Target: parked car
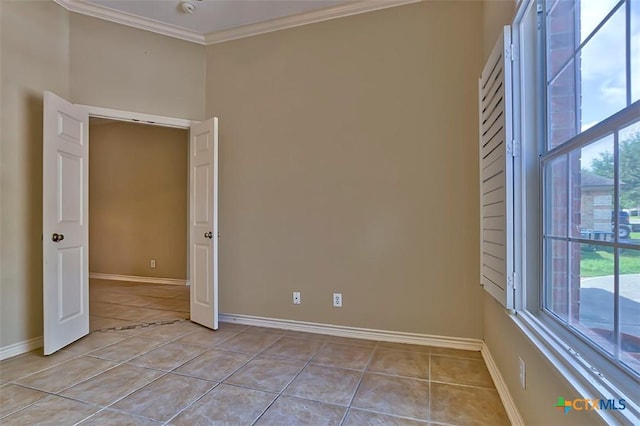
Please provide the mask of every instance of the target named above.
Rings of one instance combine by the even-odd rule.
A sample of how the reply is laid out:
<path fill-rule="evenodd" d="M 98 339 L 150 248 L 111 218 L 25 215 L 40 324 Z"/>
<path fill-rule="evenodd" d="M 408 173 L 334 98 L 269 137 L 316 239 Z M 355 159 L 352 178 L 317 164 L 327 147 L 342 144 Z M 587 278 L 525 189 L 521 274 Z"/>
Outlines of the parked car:
<path fill-rule="evenodd" d="M 619 212 L 618 233 L 618 237 L 622 239 L 629 238 L 631 233 L 632 229 L 630 222 L 630 216 L 628 212 L 620 210 Z M 612 211 L 612 223 L 613 225 L 614 214 Z"/>

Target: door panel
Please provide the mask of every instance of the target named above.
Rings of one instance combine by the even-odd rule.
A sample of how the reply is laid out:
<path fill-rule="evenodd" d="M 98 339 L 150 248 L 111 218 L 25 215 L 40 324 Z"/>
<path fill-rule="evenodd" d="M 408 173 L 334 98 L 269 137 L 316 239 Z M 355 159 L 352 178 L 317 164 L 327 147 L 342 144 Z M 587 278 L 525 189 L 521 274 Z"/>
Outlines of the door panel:
<path fill-rule="evenodd" d="M 194 280 L 196 283 L 207 282 L 211 274 L 210 267 L 210 249 L 208 244 L 196 244 L 194 248 L 195 252 L 195 263 Z M 210 285 L 198 285 L 194 287 L 194 304 L 206 307 L 211 304 L 210 295 Z"/>
<path fill-rule="evenodd" d="M 82 224 L 82 203 L 83 199 L 82 195 L 83 173 L 83 158 L 63 153 L 58 151 L 58 176 L 60 177 L 61 185 L 58 192 L 58 204 L 59 208 L 58 219 L 59 223 L 75 223 Z"/>
<path fill-rule="evenodd" d="M 201 226 L 206 227 L 211 225 L 210 211 L 212 187 L 210 189 L 211 180 L 209 175 L 211 166 L 210 164 L 205 164 L 196 166 L 194 171 L 195 175 L 195 194 L 199 194 L 195 199 L 195 215 L 194 219 L 196 226 Z"/>
<path fill-rule="evenodd" d="M 44 93 L 43 140 L 43 303 L 44 325 L 44 353 L 48 355 L 89 333 L 88 288 L 88 171 L 86 166 L 88 159 L 88 113 L 84 108 L 76 106 L 49 92 Z"/>
<path fill-rule="evenodd" d="M 58 293 L 67 296 L 59 299 L 60 305 L 58 308 L 58 321 L 63 322 L 68 321 L 83 314 L 84 308 L 83 303 L 84 295 L 82 267 L 83 263 L 84 251 L 82 247 L 72 247 L 70 248 L 58 250 Z M 69 271 L 66 273 L 62 272 Z"/>
<path fill-rule="evenodd" d="M 218 298 L 217 294 L 218 282 L 218 125 L 217 118 L 213 118 L 191 127 L 190 135 L 189 167 L 190 173 L 190 260 L 189 273 L 191 289 L 190 304 L 191 321 L 213 329 L 218 329 Z"/>

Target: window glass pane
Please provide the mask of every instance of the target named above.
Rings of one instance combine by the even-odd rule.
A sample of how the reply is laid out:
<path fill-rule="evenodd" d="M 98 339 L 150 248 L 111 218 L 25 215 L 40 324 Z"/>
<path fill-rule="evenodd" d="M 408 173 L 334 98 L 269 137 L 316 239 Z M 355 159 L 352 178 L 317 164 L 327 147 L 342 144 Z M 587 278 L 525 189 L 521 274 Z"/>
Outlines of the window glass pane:
<path fill-rule="evenodd" d="M 631 66 L 631 103 L 640 100 L 640 0 L 634 0 L 630 2 L 631 12 L 630 16 L 631 50 L 630 64 Z"/>
<path fill-rule="evenodd" d="M 566 68 L 564 68 L 548 86 L 548 126 L 549 130 L 548 141 L 548 149 L 558 146 L 577 134 L 576 107 L 575 101 L 576 97 L 575 65 L 575 61 L 571 60 Z"/>
<path fill-rule="evenodd" d="M 551 81 L 575 53 L 577 47 L 575 43 L 575 0 L 560 0 L 552 6 L 547 17 L 547 24 L 546 33 L 547 43 L 546 47 L 547 51 L 547 81 Z"/>
<path fill-rule="evenodd" d="M 567 156 L 560 156 L 547 163 L 545 173 L 545 217 L 544 219 L 546 235 L 567 237 L 568 214 L 567 203 L 568 195 L 567 190 L 568 186 L 567 182 L 568 178 L 567 171 Z"/>
<path fill-rule="evenodd" d="M 571 325 L 583 334 L 608 352 L 613 353 L 613 345 L 615 344 L 614 325 L 614 248 L 603 246 L 571 243 L 570 248 L 573 259 L 579 262 L 578 282 L 572 282 L 572 289 L 576 284 L 579 289 L 578 293 L 574 293 L 570 305 L 573 315 Z"/>
<path fill-rule="evenodd" d="M 614 139 L 612 134 L 583 147 L 572 157 L 569 165 L 572 179 L 570 183 L 572 213 L 570 219 L 571 237 L 611 241 L 613 236 L 613 227 L 612 223 L 614 206 L 614 191 L 615 187 L 614 172 L 613 145 Z"/>
<path fill-rule="evenodd" d="M 568 321 L 568 308 L 569 304 L 568 291 L 568 282 L 569 272 L 567 250 L 567 241 L 547 239 L 545 245 L 546 266 L 545 308 L 559 317 L 566 322 Z"/>
<path fill-rule="evenodd" d="M 636 373 L 640 373 L 640 250 L 620 249 L 619 253 L 620 287 L 619 301 L 620 311 L 620 333 L 621 353 L 620 358 L 627 366 L 636 371 Z"/>
<path fill-rule="evenodd" d="M 541 83 L 546 83 L 546 155 L 542 156 L 543 250 L 543 278 L 542 297 L 543 309 L 565 328 L 581 335 L 585 342 L 606 352 L 613 361 L 640 374 L 640 118 L 627 106 L 640 100 L 640 0 L 546 0 L 545 57 L 546 75 Z M 594 126 L 599 140 L 575 138 L 579 134 Z M 553 149 L 567 142 L 571 143 L 571 150 L 558 155 Z M 616 127 L 623 120 L 636 120 L 623 128 Z M 605 120 L 620 111 L 619 119 L 615 122 Z"/>
<path fill-rule="evenodd" d="M 593 31 L 613 8 L 621 0 L 580 0 L 580 42 L 583 42 Z"/>
<path fill-rule="evenodd" d="M 640 120 L 619 131 L 619 151 L 620 201 L 619 223 L 618 234 L 622 242 L 640 245 L 640 218 L 638 210 L 640 209 Z"/>
<path fill-rule="evenodd" d="M 621 7 L 604 25 L 582 49 L 578 56 L 580 64 L 578 71 L 578 78 L 580 82 L 580 132 L 586 129 L 626 107 L 626 79 L 625 8 Z"/>

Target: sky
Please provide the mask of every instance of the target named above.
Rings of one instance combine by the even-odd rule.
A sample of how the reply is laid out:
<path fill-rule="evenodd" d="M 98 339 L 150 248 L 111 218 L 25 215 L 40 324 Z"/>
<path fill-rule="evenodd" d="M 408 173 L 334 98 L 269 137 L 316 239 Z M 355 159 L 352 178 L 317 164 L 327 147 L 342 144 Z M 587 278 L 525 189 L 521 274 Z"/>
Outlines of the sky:
<path fill-rule="evenodd" d="M 583 48 L 580 56 L 582 63 L 581 71 L 582 81 L 582 130 L 588 128 L 605 118 L 624 108 L 626 104 L 626 50 L 625 35 L 626 29 L 625 6 L 624 3 Z M 640 99 L 640 0 L 628 0 L 631 6 L 631 72 L 632 102 Z M 620 0 L 581 0 L 580 15 L 581 41 L 584 41 L 602 19 L 609 13 Z"/>
<path fill-rule="evenodd" d="M 626 69 L 626 44 L 625 40 L 626 28 L 626 3 L 622 5 L 615 13 L 584 46 L 580 55 L 581 62 L 582 130 L 585 130 L 627 106 L 626 93 L 627 76 Z M 625 0 L 630 2 L 631 53 L 630 57 L 631 69 L 631 102 L 640 100 L 640 0 Z M 584 41 L 620 0 L 580 0 L 580 42 Z M 589 169 L 592 160 L 599 157 L 600 152 L 606 151 L 613 152 L 612 138 L 606 141 L 597 142 L 582 149 L 582 167 Z M 640 131 L 640 123 L 635 123 L 630 130 Z"/>

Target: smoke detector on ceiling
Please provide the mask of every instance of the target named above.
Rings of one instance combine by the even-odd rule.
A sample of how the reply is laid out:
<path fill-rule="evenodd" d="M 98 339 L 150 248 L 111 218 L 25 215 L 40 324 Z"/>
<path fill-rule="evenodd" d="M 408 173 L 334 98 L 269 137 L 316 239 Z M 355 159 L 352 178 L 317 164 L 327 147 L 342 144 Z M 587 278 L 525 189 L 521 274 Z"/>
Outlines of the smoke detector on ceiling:
<path fill-rule="evenodd" d="M 196 8 L 194 4 L 190 2 L 185 1 L 180 3 L 181 8 L 183 12 L 189 14 L 193 14 Z"/>

